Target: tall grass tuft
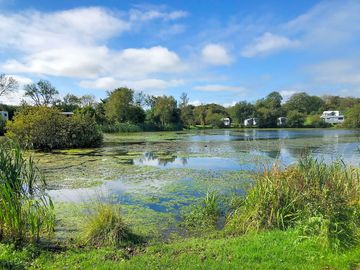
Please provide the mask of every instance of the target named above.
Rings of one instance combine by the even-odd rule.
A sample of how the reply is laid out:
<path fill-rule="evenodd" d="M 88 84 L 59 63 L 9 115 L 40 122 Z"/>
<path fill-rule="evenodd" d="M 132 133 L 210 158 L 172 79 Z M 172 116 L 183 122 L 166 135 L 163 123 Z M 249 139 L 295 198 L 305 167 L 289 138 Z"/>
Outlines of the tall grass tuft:
<path fill-rule="evenodd" d="M 212 191 L 208 191 L 205 196 L 202 200 L 198 205 L 190 206 L 187 211 L 183 213 L 183 221 L 181 225 L 186 228 L 190 230 L 197 230 L 212 229 L 216 228 L 217 223 L 221 216 L 221 201 L 220 195 L 216 192 Z"/>
<path fill-rule="evenodd" d="M 108 204 L 102 203 L 97 203 L 94 209 L 91 209 L 91 212 L 86 217 L 80 233 L 82 241 L 87 245 L 99 247 L 106 246 L 118 247 L 140 241 L 140 238 L 134 234 L 130 231 L 127 225 L 122 218 L 119 205 Z"/>
<path fill-rule="evenodd" d="M 32 158 L 25 159 L 18 145 L 10 142 L 7 142 L 0 145 L 0 240 L 8 240 L 16 242 L 27 240 L 38 241 L 42 233 L 50 233 L 53 231 L 55 222 L 54 218 L 53 205 L 50 197 L 47 196 L 44 189 L 46 184 Z"/>
<path fill-rule="evenodd" d="M 306 157 L 294 165 L 282 170 L 277 166 L 257 176 L 254 187 L 250 190 L 242 205 L 228 219 L 227 229 L 233 232 L 242 233 L 251 230 L 278 229 L 298 228 L 303 237 L 318 237 L 324 245 L 335 247 L 349 247 L 359 242 L 360 222 L 360 179 L 358 169 L 347 166 L 342 161 L 336 161 L 329 165 L 310 157 Z"/>

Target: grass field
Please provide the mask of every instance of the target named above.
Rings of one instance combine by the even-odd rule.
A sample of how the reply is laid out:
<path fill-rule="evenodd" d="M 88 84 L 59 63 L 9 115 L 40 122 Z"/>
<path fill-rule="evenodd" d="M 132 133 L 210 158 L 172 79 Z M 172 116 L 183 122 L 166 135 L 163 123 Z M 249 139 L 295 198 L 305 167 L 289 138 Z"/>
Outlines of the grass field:
<path fill-rule="evenodd" d="M 139 269 L 360 269 L 360 246 L 347 251 L 341 251 L 335 252 L 324 248 L 313 240 L 306 240 L 300 241 L 297 232 L 293 230 L 287 231 L 274 231 L 229 238 L 223 237 L 211 239 L 196 238 L 181 240 L 168 244 L 159 244 L 146 247 L 120 249 L 104 248 L 97 249 L 87 248 L 76 248 L 59 251 L 39 251 L 39 249 L 29 247 L 16 250 L 11 246 L 2 244 L 0 248 L 0 268 L 5 269 Z"/>

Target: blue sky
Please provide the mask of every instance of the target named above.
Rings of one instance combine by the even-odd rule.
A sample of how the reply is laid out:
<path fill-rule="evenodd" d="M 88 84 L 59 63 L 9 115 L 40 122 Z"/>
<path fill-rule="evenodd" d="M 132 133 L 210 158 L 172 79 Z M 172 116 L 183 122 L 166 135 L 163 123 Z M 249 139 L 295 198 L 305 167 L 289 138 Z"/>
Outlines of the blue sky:
<path fill-rule="evenodd" d="M 195 1 L 96 1 L 0 0 L 0 72 L 14 76 L 23 84 L 44 79 L 51 81 L 63 96 L 67 93 L 95 95 L 98 99 L 106 96 L 106 91 L 123 85 L 155 95 L 172 95 L 178 98 L 182 92 L 186 92 L 194 104 L 214 102 L 229 105 L 241 100 L 253 101 L 266 95 L 272 91 L 279 91 L 285 98 L 296 92 L 306 91 L 311 94 L 322 95 L 360 96 L 360 1 L 269 1 L 230 1 L 199 0 Z M 21 87 L 18 92 L 0 98 L 0 102 L 19 103 L 23 94 Z"/>

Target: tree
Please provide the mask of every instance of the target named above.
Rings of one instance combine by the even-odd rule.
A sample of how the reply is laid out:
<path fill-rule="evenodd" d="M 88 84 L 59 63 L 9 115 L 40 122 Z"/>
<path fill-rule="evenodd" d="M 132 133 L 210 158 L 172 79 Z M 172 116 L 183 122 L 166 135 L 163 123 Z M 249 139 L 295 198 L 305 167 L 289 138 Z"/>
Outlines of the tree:
<path fill-rule="evenodd" d="M 80 98 L 75 95 L 71 94 L 68 94 L 64 96 L 63 99 L 57 102 L 56 107 L 60 109 L 62 111 L 68 112 L 72 112 L 81 107 L 81 102 Z"/>
<path fill-rule="evenodd" d="M 188 106 L 189 100 L 189 99 L 186 93 L 184 92 L 183 92 L 180 97 L 180 102 L 179 106 L 181 110 L 183 108 L 187 106 Z"/>
<path fill-rule="evenodd" d="M 235 121 L 239 124 L 243 124 L 245 119 L 253 117 L 255 112 L 255 108 L 254 105 L 245 101 L 243 101 L 236 103 L 236 104 L 228 109 L 232 118 Z"/>
<path fill-rule="evenodd" d="M 10 76 L 6 76 L 5 74 L 0 74 L 0 96 L 4 95 L 6 93 L 15 91 L 18 87 L 18 83 L 17 80 Z"/>
<path fill-rule="evenodd" d="M 154 117 L 157 118 L 162 127 L 164 127 L 169 124 L 175 124 L 179 123 L 180 117 L 179 111 L 177 108 L 177 103 L 173 96 L 161 96 L 155 98 L 154 112 Z"/>
<path fill-rule="evenodd" d="M 91 95 L 84 95 L 80 97 L 80 103 L 82 107 L 91 106 L 91 107 L 95 107 L 96 103 L 96 101 L 95 96 Z"/>
<path fill-rule="evenodd" d="M 111 121 L 122 123 L 126 122 L 137 123 L 141 123 L 145 120 L 145 115 L 144 111 L 141 107 L 134 103 L 134 90 L 127 88 L 119 88 L 108 94 L 109 95 L 108 99 L 105 104 L 105 111 L 107 118 Z"/>
<path fill-rule="evenodd" d="M 36 107 L 37 106 L 47 106 L 53 103 L 54 103 L 56 95 L 60 94 L 59 93 L 51 84 L 49 81 L 41 80 L 39 82 L 31 84 L 25 85 L 24 89 L 25 91 L 25 96 L 30 97 L 33 101 Z"/>
<path fill-rule="evenodd" d="M 305 115 L 299 111 L 293 110 L 294 111 L 289 111 L 287 114 L 287 126 L 291 128 L 296 128 L 303 127 L 305 119 Z"/>
<path fill-rule="evenodd" d="M 277 125 L 277 118 L 280 117 L 283 112 L 282 111 L 281 105 L 282 97 L 278 92 L 272 92 L 264 99 L 259 100 L 257 101 L 255 106 L 256 110 L 255 116 L 258 118 L 259 122 L 259 127 L 276 127 Z"/>
<path fill-rule="evenodd" d="M 181 120 L 186 127 L 189 127 L 195 124 L 194 108 L 196 108 L 192 105 L 187 105 L 181 109 Z"/>
<path fill-rule="evenodd" d="M 345 121 L 344 126 L 351 128 L 360 128 L 360 104 L 354 106 L 348 110 L 347 111 L 345 115 Z"/>
<path fill-rule="evenodd" d="M 200 124 L 201 125 L 206 125 L 206 121 L 207 109 L 206 105 L 200 105 L 196 107 L 195 106 L 194 112 L 194 116 L 196 123 Z"/>
<path fill-rule="evenodd" d="M 296 93 L 291 96 L 284 106 L 287 111 L 299 111 L 297 112 L 308 114 L 313 113 L 317 113 L 325 109 L 325 102 L 319 97 L 315 96 L 311 96 L 304 92 L 300 92 L 302 93 Z"/>

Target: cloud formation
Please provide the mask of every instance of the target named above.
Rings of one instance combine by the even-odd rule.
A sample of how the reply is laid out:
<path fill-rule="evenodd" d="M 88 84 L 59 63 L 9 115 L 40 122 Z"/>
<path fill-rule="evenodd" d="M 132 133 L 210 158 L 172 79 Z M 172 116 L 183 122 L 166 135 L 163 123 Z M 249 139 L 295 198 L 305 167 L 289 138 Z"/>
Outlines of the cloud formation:
<path fill-rule="evenodd" d="M 226 50 L 222 45 L 216 44 L 207 44 L 202 50 L 202 57 L 205 62 L 211 65 L 228 65 L 232 62 L 231 58 Z"/>
<path fill-rule="evenodd" d="M 251 43 L 244 48 L 242 52 L 242 56 L 247 57 L 254 57 L 254 56 L 266 54 L 275 52 L 279 50 L 298 47 L 299 43 L 298 41 L 291 40 L 288 38 L 284 36 L 276 35 L 269 32 L 266 32 L 261 36 L 257 38 Z"/>
<path fill-rule="evenodd" d="M 208 85 L 204 85 L 198 86 L 193 87 L 194 90 L 203 91 L 215 92 L 222 91 L 244 91 L 246 90 L 244 87 L 238 86 L 222 85 L 216 84 L 212 84 Z"/>

